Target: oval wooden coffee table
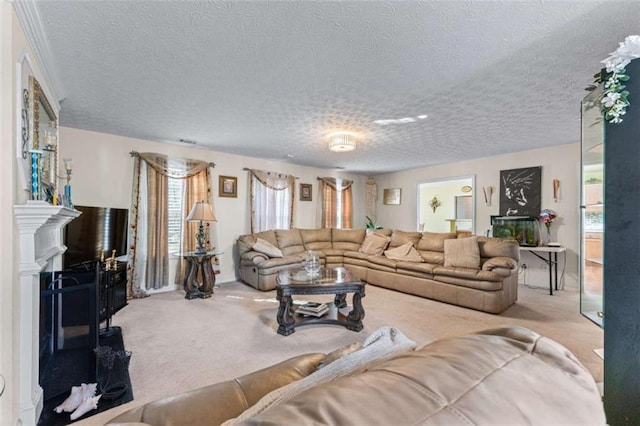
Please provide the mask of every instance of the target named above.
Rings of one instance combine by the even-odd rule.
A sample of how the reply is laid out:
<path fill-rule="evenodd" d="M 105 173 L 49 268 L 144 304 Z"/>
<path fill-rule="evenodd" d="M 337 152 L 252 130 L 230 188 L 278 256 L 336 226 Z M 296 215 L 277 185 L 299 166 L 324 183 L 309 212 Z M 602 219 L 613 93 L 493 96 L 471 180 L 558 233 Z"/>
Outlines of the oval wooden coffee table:
<path fill-rule="evenodd" d="M 295 332 L 296 327 L 315 324 L 330 324 L 343 326 L 350 330 L 358 332 L 363 328 L 362 320 L 364 319 L 365 313 L 361 300 L 365 295 L 365 284 L 354 276 L 350 271 L 343 267 L 335 267 L 333 268 L 322 268 L 315 274 L 309 275 L 305 269 L 282 270 L 278 273 L 276 287 L 279 304 L 277 319 L 279 326 L 277 332 L 282 335 L 287 336 Z M 295 314 L 296 308 L 293 303 L 292 295 L 320 295 L 323 294 L 331 294 L 335 295 L 333 303 L 329 303 L 329 312 L 320 317 L 303 316 Z M 346 293 L 353 293 L 352 310 L 347 313 L 348 307 L 346 301 Z"/>

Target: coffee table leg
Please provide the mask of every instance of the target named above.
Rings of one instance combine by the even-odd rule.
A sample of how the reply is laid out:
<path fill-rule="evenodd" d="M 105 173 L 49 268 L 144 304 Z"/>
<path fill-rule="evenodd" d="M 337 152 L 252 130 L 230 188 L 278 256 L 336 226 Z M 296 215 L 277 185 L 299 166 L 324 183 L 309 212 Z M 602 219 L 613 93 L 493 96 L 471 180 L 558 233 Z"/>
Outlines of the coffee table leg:
<path fill-rule="evenodd" d="M 347 306 L 346 297 L 346 293 L 342 293 L 340 294 L 336 294 L 334 301 L 335 306 L 339 309 L 343 308 Z"/>
<path fill-rule="evenodd" d="M 282 335 L 287 336 L 295 332 L 295 319 L 293 314 L 292 305 L 292 299 L 290 295 L 288 296 L 278 295 L 279 301 L 279 307 L 277 315 L 277 321 L 279 325 L 277 332 Z"/>
<path fill-rule="evenodd" d="M 353 306 L 352 311 L 348 314 L 347 318 L 349 321 L 355 323 L 347 326 L 348 329 L 354 331 L 358 331 L 362 330 L 363 326 L 362 321 L 365 316 L 365 312 L 361 300 L 365 295 L 364 290 L 353 293 Z"/>

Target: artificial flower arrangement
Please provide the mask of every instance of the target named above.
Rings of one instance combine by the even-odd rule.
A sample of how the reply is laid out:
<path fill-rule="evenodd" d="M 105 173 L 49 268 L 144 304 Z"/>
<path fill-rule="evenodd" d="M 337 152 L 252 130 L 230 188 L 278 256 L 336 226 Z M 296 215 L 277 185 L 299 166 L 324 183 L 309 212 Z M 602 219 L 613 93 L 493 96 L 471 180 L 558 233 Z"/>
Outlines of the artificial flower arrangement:
<path fill-rule="evenodd" d="M 556 218 L 557 217 L 556 213 L 552 210 L 548 209 L 545 209 L 540 212 L 539 217 L 540 222 L 544 224 L 546 228 L 548 237 L 550 237 L 551 230 L 551 226 L 553 222 Z"/>
<path fill-rule="evenodd" d="M 437 208 L 441 206 L 441 204 L 440 200 L 437 199 L 437 196 L 435 196 L 430 200 L 429 204 L 435 214 Z"/>
<path fill-rule="evenodd" d="M 601 61 L 605 66 L 607 74 L 599 72 L 594 75 L 594 84 L 590 85 L 586 90 L 591 91 L 595 90 L 600 84 L 604 82 L 604 90 L 600 100 L 602 113 L 607 121 L 613 123 L 619 123 L 623 121 L 622 116 L 626 113 L 626 109 L 630 104 L 627 98 L 629 93 L 622 84 L 630 79 L 625 73 L 625 68 L 633 59 L 640 58 L 640 36 L 634 35 L 626 37 L 625 41 L 620 43 L 618 49 L 610 54 L 605 60 Z"/>

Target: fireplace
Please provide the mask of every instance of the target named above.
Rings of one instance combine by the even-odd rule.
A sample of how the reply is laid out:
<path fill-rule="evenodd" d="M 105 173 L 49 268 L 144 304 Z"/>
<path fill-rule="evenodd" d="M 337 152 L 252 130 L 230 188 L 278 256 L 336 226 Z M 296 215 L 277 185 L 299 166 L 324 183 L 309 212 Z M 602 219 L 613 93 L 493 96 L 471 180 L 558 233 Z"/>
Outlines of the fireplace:
<path fill-rule="evenodd" d="M 62 255 L 66 249 L 62 240 L 62 232 L 66 224 L 80 215 L 78 211 L 60 206 L 54 206 L 42 201 L 29 201 L 25 204 L 14 206 L 15 219 L 19 234 L 19 276 L 18 289 L 19 305 L 16 311 L 19 323 L 18 337 L 18 376 L 17 381 L 19 405 L 19 423 L 24 424 L 36 424 L 42 410 L 43 402 L 43 391 L 39 384 L 40 276 L 41 272 L 62 270 Z"/>

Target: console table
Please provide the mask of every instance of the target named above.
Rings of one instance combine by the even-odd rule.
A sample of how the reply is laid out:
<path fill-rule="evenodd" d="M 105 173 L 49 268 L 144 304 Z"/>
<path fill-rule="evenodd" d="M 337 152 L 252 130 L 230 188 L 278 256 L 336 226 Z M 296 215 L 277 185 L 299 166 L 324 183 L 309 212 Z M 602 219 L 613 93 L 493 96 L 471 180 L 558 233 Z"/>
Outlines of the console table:
<path fill-rule="evenodd" d="M 203 298 L 208 298 L 212 296 L 215 283 L 215 273 L 212 267 L 212 259 L 223 253 L 217 252 L 209 252 L 203 253 L 187 252 L 179 255 L 188 263 L 183 285 L 186 299 Z M 197 282 L 198 272 L 200 272 L 202 283 Z"/>
<path fill-rule="evenodd" d="M 553 288 L 558 291 L 558 253 L 566 253 L 566 248 L 561 246 L 542 246 L 532 247 L 520 246 L 519 251 L 528 251 L 546 263 L 549 268 L 549 289 L 550 295 L 553 295 Z M 541 253 L 547 253 L 548 257 L 544 257 Z"/>

